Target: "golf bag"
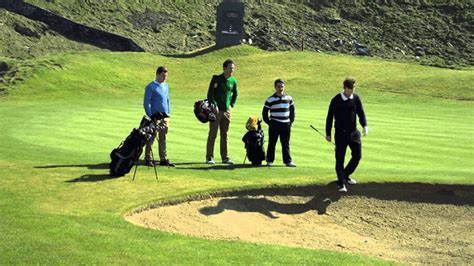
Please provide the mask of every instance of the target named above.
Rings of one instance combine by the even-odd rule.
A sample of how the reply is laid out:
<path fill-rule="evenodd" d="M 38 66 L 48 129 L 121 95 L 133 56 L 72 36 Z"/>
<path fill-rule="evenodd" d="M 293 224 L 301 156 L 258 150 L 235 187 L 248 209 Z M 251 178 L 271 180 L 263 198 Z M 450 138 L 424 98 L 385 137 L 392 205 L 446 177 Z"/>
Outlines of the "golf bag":
<path fill-rule="evenodd" d="M 202 123 L 213 122 L 216 120 L 216 114 L 218 114 L 218 107 L 211 103 L 206 99 L 198 101 L 197 100 L 194 104 L 194 113 L 197 119 Z"/>
<path fill-rule="evenodd" d="M 124 141 L 110 153 L 111 162 L 109 166 L 110 168 L 110 175 L 119 177 L 126 175 L 137 162 L 142 154 L 144 145 L 154 137 L 155 131 L 159 131 L 163 129 L 156 125 L 156 121 L 168 116 L 164 113 L 158 113 L 150 118 L 145 115 L 142 119 L 138 128 L 134 128 Z"/>
<path fill-rule="evenodd" d="M 247 122 L 246 127 L 248 131 L 243 137 L 242 140 L 245 144 L 244 146 L 246 150 L 246 154 L 249 160 L 252 164 L 257 166 L 262 164 L 262 161 L 265 160 L 264 141 L 265 143 L 264 137 L 264 133 L 262 129 L 261 124 L 262 120 L 255 117 L 250 117 Z"/>
<path fill-rule="evenodd" d="M 110 176 L 123 176 L 129 172 L 135 163 L 140 157 L 143 151 L 143 147 L 146 142 L 140 134 L 139 129 L 134 128 L 128 137 L 116 148 L 110 153 L 111 162 L 110 165 Z"/>

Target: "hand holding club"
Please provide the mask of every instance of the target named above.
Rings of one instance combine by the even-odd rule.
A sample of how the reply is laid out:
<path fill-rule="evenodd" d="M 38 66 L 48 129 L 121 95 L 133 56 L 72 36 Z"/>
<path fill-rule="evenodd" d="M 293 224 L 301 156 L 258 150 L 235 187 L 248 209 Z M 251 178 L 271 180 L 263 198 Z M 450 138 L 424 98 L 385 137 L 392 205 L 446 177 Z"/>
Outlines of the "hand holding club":
<path fill-rule="evenodd" d="M 312 125 L 310 125 L 311 128 L 317 132 L 329 142 L 330 142 L 334 145 L 336 144 L 331 141 L 331 136 L 326 136 L 322 134 L 319 130 Z"/>

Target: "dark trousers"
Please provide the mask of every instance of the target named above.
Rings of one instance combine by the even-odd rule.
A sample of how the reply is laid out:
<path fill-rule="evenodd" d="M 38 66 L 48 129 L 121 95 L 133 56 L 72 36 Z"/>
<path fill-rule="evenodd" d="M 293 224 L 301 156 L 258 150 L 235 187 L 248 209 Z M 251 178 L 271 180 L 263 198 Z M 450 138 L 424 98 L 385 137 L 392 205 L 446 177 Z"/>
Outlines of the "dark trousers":
<path fill-rule="evenodd" d="M 279 136 L 282 148 L 283 161 L 285 164 L 292 161 L 290 154 L 290 144 L 289 144 L 291 133 L 291 127 L 290 123 L 283 123 L 271 121 L 269 125 L 269 132 L 268 130 L 269 140 L 267 150 L 266 162 L 273 162 L 275 158 L 275 146 L 278 140 Z"/>
<path fill-rule="evenodd" d="M 335 136 L 336 150 L 335 148 L 336 165 L 335 167 L 338 179 L 338 185 L 342 185 L 345 179 L 355 171 L 358 165 L 361 158 L 361 138 L 360 131 L 356 130 L 352 132 L 340 130 L 341 131 L 336 131 Z M 351 158 L 348 164 L 344 168 L 344 163 L 347 146 L 349 146 L 351 150 Z"/>

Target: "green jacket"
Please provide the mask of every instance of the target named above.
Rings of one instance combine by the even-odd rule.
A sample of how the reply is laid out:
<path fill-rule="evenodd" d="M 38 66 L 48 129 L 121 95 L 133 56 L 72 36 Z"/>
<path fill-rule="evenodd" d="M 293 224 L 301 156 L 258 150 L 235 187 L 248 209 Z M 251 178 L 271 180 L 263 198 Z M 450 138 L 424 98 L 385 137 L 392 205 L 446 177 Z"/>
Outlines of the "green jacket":
<path fill-rule="evenodd" d="M 220 75 L 214 75 L 210 83 L 208 91 L 207 98 L 210 102 L 216 104 L 220 111 L 229 111 L 229 106 L 234 107 L 237 99 L 238 94 L 238 90 L 237 81 L 235 77 L 231 76 L 227 78 L 224 77 L 224 73 Z"/>

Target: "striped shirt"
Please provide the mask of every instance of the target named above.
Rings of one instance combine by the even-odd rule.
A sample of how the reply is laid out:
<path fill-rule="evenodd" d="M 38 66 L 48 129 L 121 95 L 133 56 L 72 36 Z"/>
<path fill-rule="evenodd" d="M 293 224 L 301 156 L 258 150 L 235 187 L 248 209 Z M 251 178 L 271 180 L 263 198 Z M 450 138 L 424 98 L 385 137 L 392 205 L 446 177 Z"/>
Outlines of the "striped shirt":
<path fill-rule="evenodd" d="M 293 98 L 290 96 L 285 94 L 281 97 L 274 94 L 266 100 L 262 113 L 262 116 L 265 122 L 268 124 L 272 121 L 276 121 L 282 123 L 291 123 L 294 121 L 295 115 Z M 268 112 L 270 112 L 270 117 L 268 117 Z"/>

